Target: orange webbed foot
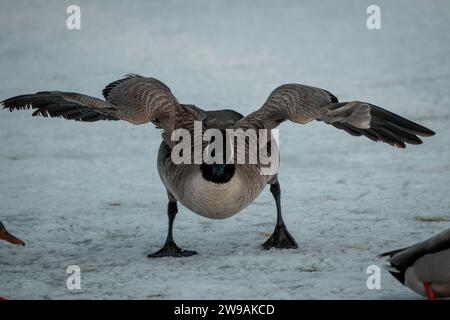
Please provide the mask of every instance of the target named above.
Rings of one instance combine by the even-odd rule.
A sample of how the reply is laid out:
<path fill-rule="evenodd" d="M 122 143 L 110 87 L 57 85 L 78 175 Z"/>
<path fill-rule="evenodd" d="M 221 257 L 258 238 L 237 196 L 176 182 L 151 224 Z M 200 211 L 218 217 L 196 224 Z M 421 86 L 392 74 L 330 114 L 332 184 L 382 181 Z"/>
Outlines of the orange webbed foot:
<path fill-rule="evenodd" d="M 1 239 L 16 245 L 20 245 L 24 246 L 25 244 L 23 241 L 9 233 L 1 222 L 0 223 L 0 239 Z"/>
<path fill-rule="evenodd" d="M 430 300 L 434 300 L 436 299 L 436 295 L 434 291 L 433 291 L 430 283 L 428 282 L 423 282 L 424 286 L 427 297 Z"/>

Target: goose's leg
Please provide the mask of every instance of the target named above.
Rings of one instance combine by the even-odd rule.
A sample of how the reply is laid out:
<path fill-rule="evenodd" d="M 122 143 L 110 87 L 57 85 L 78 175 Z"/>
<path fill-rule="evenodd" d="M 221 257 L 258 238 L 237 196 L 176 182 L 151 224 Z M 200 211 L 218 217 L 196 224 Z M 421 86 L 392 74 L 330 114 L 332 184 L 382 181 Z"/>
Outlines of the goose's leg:
<path fill-rule="evenodd" d="M 275 199 L 277 210 L 277 222 L 274 231 L 267 241 L 262 244 L 263 249 L 277 248 L 290 249 L 294 249 L 298 247 L 297 243 L 293 237 L 288 231 L 286 227 L 282 217 L 281 206 L 281 192 L 280 185 L 277 179 L 270 185 L 270 190 Z"/>
<path fill-rule="evenodd" d="M 166 241 L 164 245 L 161 249 L 154 253 L 148 255 L 149 258 L 164 257 L 183 257 L 192 256 L 198 253 L 196 251 L 192 251 L 184 250 L 178 247 L 174 241 L 172 232 L 173 228 L 173 224 L 176 215 L 178 211 L 177 204 L 176 200 L 170 199 L 169 195 L 169 199 L 167 212 L 169 221 L 168 228 L 168 233 Z"/>

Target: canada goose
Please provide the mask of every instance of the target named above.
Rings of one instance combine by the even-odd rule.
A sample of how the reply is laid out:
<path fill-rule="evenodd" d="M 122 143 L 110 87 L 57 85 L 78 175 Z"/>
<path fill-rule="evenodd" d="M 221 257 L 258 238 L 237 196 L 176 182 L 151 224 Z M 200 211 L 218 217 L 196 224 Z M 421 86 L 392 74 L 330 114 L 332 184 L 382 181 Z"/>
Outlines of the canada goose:
<path fill-rule="evenodd" d="M 13 244 L 20 245 L 24 246 L 25 244 L 23 241 L 17 238 L 8 232 L 0 220 L 0 239 L 4 240 Z"/>
<path fill-rule="evenodd" d="M 450 229 L 447 230 L 424 241 L 416 244 L 409 247 L 381 254 L 380 257 L 388 256 L 391 267 L 389 272 L 400 282 L 415 292 L 430 299 L 450 297 Z"/>
<path fill-rule="evenodd" d="M 363 135 L 374 141 L 381 141 L 400 148 L 405 148 L 405 143 L 414 144 L 421 144 L 420 136 L 432 136 L 435 132 L 372 104 L 357 101 L 347 102 L 339 102 L 335 96 L 326 90 L 298 84 L 285 84 L 275 89 L 260 109 L 244 117 L 233 110 L 205 111 L 195 106 L 179 103 L 165 84 L 156 79 L 133 74 L 129 74 L 124 77 L 107 85 L 102 92 L 105 100 L 71 92 L 49 91 L 17 96 L 2 101 L 4 108 L 9 110 L 34 109 L 33 116 L 58 117 L 79 121 L 116 120 L 124 120 L 137 125 L 151 122 L 158 128 L 163 129 L 162 140 L 159 150 L 157 164 L 159 174 L 167 190 L 168 198 L 167 212 L 169 221 L 167 238 L 163 248 L 148 257 L 177 256 L 190 256 L 197 252 L 181 249 L 175 244 L 172 233 L 174 219 L 178 211 L 177 203 L 179 202 L 196 213 L 209 218 L 222 219 L 227 218 L 239 212 L 251 203 L 268 183 L 277 208 L 277 221 L 273 233 L 262 246 L 264 249 L 275 248 L 297 248 L 297 243 L 287 230 L 282 217 L 280 198 L 280 186 L 276 173 L 269 175 L 262 175 L 260 170 L 262 165 L 259 161 L 255 164 L 225 163 L 175 164 L 170 157 L 175 144 L 171 138 L 176 129 L 185 129 L 192 133 L 195 121 L 201 121 L 203 128 L 230 129 L 273 129 L 286 120 L 304 124 L 314 120 L 322 121 L 355 136 Z"/>

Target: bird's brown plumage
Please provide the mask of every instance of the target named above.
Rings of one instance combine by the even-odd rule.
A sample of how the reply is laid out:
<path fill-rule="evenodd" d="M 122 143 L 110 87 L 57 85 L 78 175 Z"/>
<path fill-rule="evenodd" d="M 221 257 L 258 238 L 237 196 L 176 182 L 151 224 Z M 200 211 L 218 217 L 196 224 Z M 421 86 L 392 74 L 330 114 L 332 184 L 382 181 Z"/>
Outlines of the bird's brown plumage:
<path fill-rule="evenodd" d="M 418 136 L 429 136 L 435 134 L 431 130 L 371 104 L 357 101 L 339 103 L 335 95 L 323 89 L 297 84 L 285 84 L 275 89 L 261 108 L 241 119 L 235 112 L 228 110 L 207 112 L 192 105 L 180 104 L 165 84 L 156 79 L 130 74 L 123 78 L 110 83 L 103 90 L 104 100 L 77 93 L 50 91 L 13 97 L 2 101 L 5 108 L 10 110 L 35 109 L 33 115 L 60 117 L 81 121 L 114 120 L 124 120 L 134 124 L 142 124 L 151 122 L 163 130 L 163 143 L 159 153 L 158 168 L 166 188 L 174 194 L 180 202 L 187 204 L 191 209 L 206 216 L 227 217 L 240 211 L 247 205 L 253 201 L 272 177 L 262 175 L 259 169 L 263 166 L 259 158 L 255 163 L 235 164 L 235 175 L 226 183 L 211 186 L 211 181 L 206 181 L 202 175 L 201 166 L 189 164 L 177 165 L 172 163 L 170 150 L 176 144 L 171 139 L 173 130 L 179 128 L 186 129 L 192 133 L 195 120 L 202 121 L 202 128 L 268 129 L 272 129 L 287 120 L 303 124 L 316 120 L 325 122 L 356 136 L 363 135 L 375 141 L 382 141 L 404 149 L 406 143 L 418 144 L 422 142 Z M 256 155 L 251 153 L 246 145 L 244 158 L 253 159 Z M 198 201 L 193 194 L 193 188 L 202 197 Z M 202 141 L 203 149 L 208 142 Z M 274 151 L 276 146 L 271 146 L 269 150 Z M 170 165 L 163 166 L 168 161 Z"/>
<path fill-rule="evenodd" d="M 159 80 L 134 74 L 128 74 L 123 78 L 109 84 L 103 89 L 104 100 L 78 93 L 55 91 L 49 91 L 17 96 L 1 101 L 5 108 L 11 111 L 31 108 L 35 110 L 32 116 L 59 117 L 71 120 L 91 122 L 101 120 L 124 120 L 137 125 L 152 122 L 158 128 L 164 129 L 163 137 L 166 142 L 170 143 L 170 135 L 175 128 L 186 119 L 192 121 L 194 111 L 190 112 L 188 107 L 180 105 L 167 86 Z"/>

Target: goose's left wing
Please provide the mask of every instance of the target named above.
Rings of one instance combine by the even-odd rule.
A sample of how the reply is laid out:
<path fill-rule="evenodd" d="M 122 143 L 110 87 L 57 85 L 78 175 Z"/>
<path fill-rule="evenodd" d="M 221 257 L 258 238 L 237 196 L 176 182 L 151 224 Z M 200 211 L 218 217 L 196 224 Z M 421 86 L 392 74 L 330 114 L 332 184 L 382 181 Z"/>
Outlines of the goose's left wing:
<path fill-rule="evenodd" d="M 305 124 L 313 120 L 323 121 L 347 132 L 352 135 L 357 136 L 363 135 L 374 141 L 381 141 L 400 148 L 405 148 L 405 143 L 414 144 L 421 144 L 422 140 L 417 136 L 425 137 L 434 135 L 433 131 L 384 109 L 368 103 L 359 101 L 341 102 L 331 93 L 323 89 L 297 84 L 285 84 L 274 90 L 260 109 L 248 115 L 239 121 L 235 126 L 240 128 L 271 129 L 276 127 L 281 123 L 288 120 L 298 123 Z"/>

